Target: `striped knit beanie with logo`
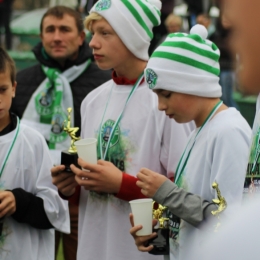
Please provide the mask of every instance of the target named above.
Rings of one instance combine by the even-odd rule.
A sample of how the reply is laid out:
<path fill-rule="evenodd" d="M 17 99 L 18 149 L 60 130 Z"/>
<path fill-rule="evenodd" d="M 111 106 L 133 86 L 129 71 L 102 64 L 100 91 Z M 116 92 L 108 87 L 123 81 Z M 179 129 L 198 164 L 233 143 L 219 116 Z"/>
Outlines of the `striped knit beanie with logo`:
<path fill-rule="evenodd" d="M 174 33 L 169 35 L 166 39 L 153 53 L 148 62 L 145 72 L 145 76 L 146 82 L 150 89 L 162 89 L 170 91 L 204 97 L 215 98 L 221 97 L 222 93 L 221 87 L 219 84 L 219 77 L 220 69 L 219 62 L 220 52 L 217 46 L 212 42 L 206 39 L 208 34 L 206 28 L 201 25 L 196 25 L 190 29 L 190 34 L 180 33 Z"/>
<path fill-rule="evenodd" d="M 160 23 L 160 18 L 161 0 L 100 0 L 91 8 L 90 13 L 96 12 L 108 21 L 108 22 L 115 31 L 127 48 L 137 57 L 142 60 L 147 61 L 149 58 L 148 51 L 151 41 L 153 37 L 153 32 L 152 30 L 154 26 L 158 26 Z"/>

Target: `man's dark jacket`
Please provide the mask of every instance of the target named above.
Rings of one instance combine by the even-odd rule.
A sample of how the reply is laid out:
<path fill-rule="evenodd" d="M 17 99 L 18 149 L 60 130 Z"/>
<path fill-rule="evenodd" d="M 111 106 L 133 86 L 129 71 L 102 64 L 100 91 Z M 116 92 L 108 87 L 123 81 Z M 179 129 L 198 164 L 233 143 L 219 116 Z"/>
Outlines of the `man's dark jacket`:
<path fill-rule="evenodd" d="M 35 91 L 46 77 L 41 67 L 41 64 L 53 68 L 57 68 L 61 70 L 59 71 L 64 71 L 74 65 L 79 65 L 86 61 L 87 59 L 92 58 L 92 50 L 88 46 L 86 42 L 80 47 L 79 54 L 77 59 L 73 61 L 67 61 L 63 68 L 54 60 L 45 53 L 41 42 L 33 49 L 36 59 L 41 63 L 18 72 L 16 77 L 17 83 L 16 95 L 12 103 L 11 111 L 12 111 L 21 118 L 31 97 Z M 83 72 L 77 79 L 70 83 L 71 88 L 73 97 L 74 107 L 75 126 L 80 127 L 81 125 L 80 111 L 80 107 L 81 103 L 88 93 L 110 79 L 112 74 L 111 71 L 103 71 L 98 68 L 96 64 L 92 62 L 88 69 Z"/>

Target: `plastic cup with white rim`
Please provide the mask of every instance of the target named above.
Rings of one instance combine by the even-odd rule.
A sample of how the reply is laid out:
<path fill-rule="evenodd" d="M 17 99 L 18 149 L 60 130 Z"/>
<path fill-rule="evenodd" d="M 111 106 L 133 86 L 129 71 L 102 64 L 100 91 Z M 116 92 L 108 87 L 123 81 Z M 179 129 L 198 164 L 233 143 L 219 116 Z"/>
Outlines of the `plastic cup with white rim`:
<path fill-rule="evenodd" d="M 134 219 L 134 225 L 142 225 L 142 229 L 136 232 L 137 237 L 138 236 L 143 236 L 152 234 L 152 230 L 153 210 L 153 201 L 154 200 L 146 198 L 148 199 L 140 199 L 129 201 L 133 215 Z"/>
<path fill-rule="evenodd" d="M 97 139 L 93 138 L 84 138 L 86 139 L 81 139 L 77 141 L 74 143 L 76 147 L 78 155 L 78 157 L 84 160 L 85 162 L 93 164 L 97 164 Z"/>

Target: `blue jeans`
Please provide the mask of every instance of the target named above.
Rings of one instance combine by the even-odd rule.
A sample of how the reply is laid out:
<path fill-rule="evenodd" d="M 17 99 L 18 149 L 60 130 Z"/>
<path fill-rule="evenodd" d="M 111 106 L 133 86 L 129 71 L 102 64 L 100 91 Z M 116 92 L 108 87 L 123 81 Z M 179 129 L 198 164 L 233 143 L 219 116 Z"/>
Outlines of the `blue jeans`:
<path fill-rule="evenodd" d="M 223 100 L 224 104 L 228 106 L 229 107 L 234 107 L 238 109 L 238 107 L 234 100 L 233 99 L 233 91 L 234 75 L 233 71 L 229 70 L 222 70 L 220 73 L 220 79 L 219 83 L 222 88 L 222 95 L 221 99 Z"/>

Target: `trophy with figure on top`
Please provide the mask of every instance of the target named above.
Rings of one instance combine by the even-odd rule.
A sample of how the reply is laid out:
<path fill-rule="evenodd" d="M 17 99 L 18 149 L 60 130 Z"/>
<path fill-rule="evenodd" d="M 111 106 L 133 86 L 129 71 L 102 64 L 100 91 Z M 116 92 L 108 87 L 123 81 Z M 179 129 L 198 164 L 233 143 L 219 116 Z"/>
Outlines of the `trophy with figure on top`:
<path fill-rule="evenodd" d="M 157 237 L 150 240 L 149 241 L 149 245 L 153 245 L 153 249 L 148 253 L 155 255 L 168 255 L 169 253 L 169 219 L 167 216 L 167 207 L 164 206 L 155 202 L 153 202 L 153 219 L 157 219 L 157 225 L 154 227 L 153 231 L 157 233 Z"/>
<path fill-rule="evenodd" d="M 61 156 L 61 164 L 65 165 L 65 172 L 69 173 L 73 173 L 72 172 L 70 168 L 70 165 L 73 164 L 78 167 L 78 156 L 76 147 L 74 143 L 80 139 L 80 137 L 77 137 L 76 134 L 79 129 L 79 127 L 71 127 L 71 113 L 72 109 L 70 106 L 67 110 L 68 112 L 68 116 L 67 123 L 65 120 L 63 130 L 70 136 L 71 140 L 70 146 L 68 150 L 62 151 Z"/>

